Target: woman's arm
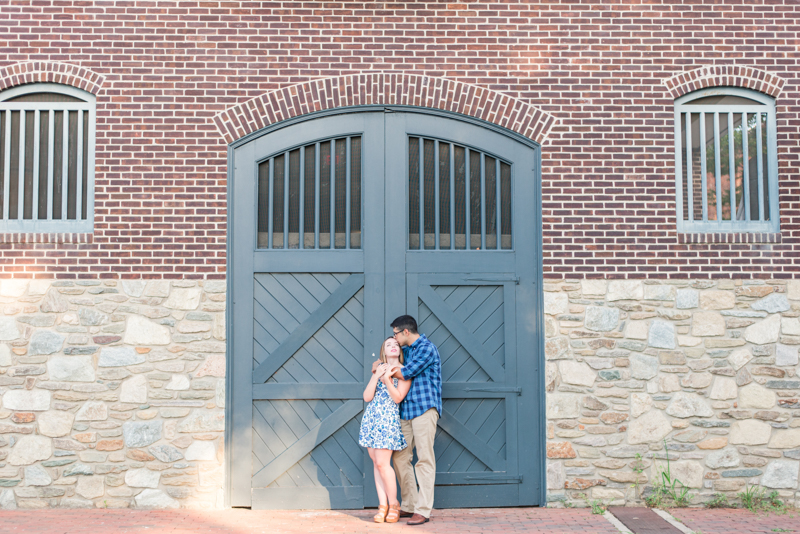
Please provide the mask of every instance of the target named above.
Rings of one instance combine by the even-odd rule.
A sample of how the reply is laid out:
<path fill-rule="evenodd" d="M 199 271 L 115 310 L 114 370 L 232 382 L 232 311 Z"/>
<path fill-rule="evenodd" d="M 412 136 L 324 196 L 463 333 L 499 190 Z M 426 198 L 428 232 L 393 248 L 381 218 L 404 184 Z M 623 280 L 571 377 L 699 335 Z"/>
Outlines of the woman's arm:
<path fill-rule="evenodd" d="M 378 381 L 384 374 L 381 369 L 378 369 L 372 376 L 365 389 L 363 393 L 363 400 L 368 403 L 373 400 Z"/>
<path fill-rule="evenodd" d="M 398 387 L 395 387 L 389 371 L 382 378 L 383 381 L 392 400 L 397 404 L 403 401 L 410 389 L 411 384 L 411 380 L 398 379 Z"/>

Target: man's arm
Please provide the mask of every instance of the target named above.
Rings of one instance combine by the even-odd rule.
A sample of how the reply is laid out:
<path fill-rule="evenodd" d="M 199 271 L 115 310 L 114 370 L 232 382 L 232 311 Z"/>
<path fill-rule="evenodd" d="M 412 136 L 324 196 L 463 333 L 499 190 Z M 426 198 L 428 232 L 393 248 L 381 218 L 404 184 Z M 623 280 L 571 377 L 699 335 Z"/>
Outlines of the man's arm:
<path fill-rule="evenodd" d="M 436 349 L 433 345 L 429 345 L 418 352 L 405 366 L 402 370 L 402 378 L 406 380 L 416 377 L 434 362 L 438 356 Z"/>

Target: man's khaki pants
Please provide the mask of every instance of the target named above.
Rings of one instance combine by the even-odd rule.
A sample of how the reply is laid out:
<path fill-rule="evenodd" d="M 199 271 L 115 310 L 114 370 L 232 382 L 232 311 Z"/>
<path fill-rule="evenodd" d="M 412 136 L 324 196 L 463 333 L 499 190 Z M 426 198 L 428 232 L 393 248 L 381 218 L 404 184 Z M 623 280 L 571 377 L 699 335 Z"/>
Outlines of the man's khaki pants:
<path fill-rule="evenodd" d="M 436 408 L 431 408 L 416 418 L 409 420 L 401 420 L 401 427 L 408 447 L 393 454 L 394 468 L 400 485 L 402 502 L 401 509 L 406 512 L 417 513 L 428 518 L 433 507 L 435 478 L 436 471 L 434 449 L 434 442 L 439 415 Z M 413 468 L 412 463 L 413 448 L 416 448 L 418 461 Z"/>

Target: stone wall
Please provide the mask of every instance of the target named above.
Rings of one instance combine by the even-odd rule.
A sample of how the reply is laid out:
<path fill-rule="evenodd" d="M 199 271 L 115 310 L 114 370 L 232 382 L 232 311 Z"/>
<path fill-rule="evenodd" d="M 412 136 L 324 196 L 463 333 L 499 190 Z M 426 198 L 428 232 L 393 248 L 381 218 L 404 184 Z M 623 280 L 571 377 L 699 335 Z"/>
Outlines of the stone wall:
<path fill-rule="evenodd" d="M 222 506 L 225 348 L 225 281 L 85 281 L 1 280 L 0 285 L 0 439 L 0 509 L 57 507 L 162 508 Z"/>
<path fill-rule="evenodd" d="M 616 504 L 641 502 L 641 493 L 665 466 L 668 452 L 672 474 L 692 490 L 694 504 L 701 504 L 719 491 L 732 497 L 748 483 L 777 490 L 785 500 L 796 503 L 800 452 L 800 382 L 797 376 L 800 335 L 800 282 L 735 280 L 658 282 L 646 281 L 563 280 L 547 282 L 545 289 L 548 502 L 558 507 L 559 503 L 584 504 L 587 498 Z"/>

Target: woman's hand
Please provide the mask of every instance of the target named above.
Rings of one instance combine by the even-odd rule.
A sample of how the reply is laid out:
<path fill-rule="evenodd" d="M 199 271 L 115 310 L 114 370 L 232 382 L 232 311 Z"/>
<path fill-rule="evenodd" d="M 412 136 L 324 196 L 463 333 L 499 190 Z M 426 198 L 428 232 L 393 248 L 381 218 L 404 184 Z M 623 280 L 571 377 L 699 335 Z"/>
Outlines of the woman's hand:
<path fill-rule="evenodd" d="M 389 364 L 385 363 L 381 363 L 376 369 L 375 373 L 378 378 L 383 379 L 387 372 L 390 368 Z"/>

